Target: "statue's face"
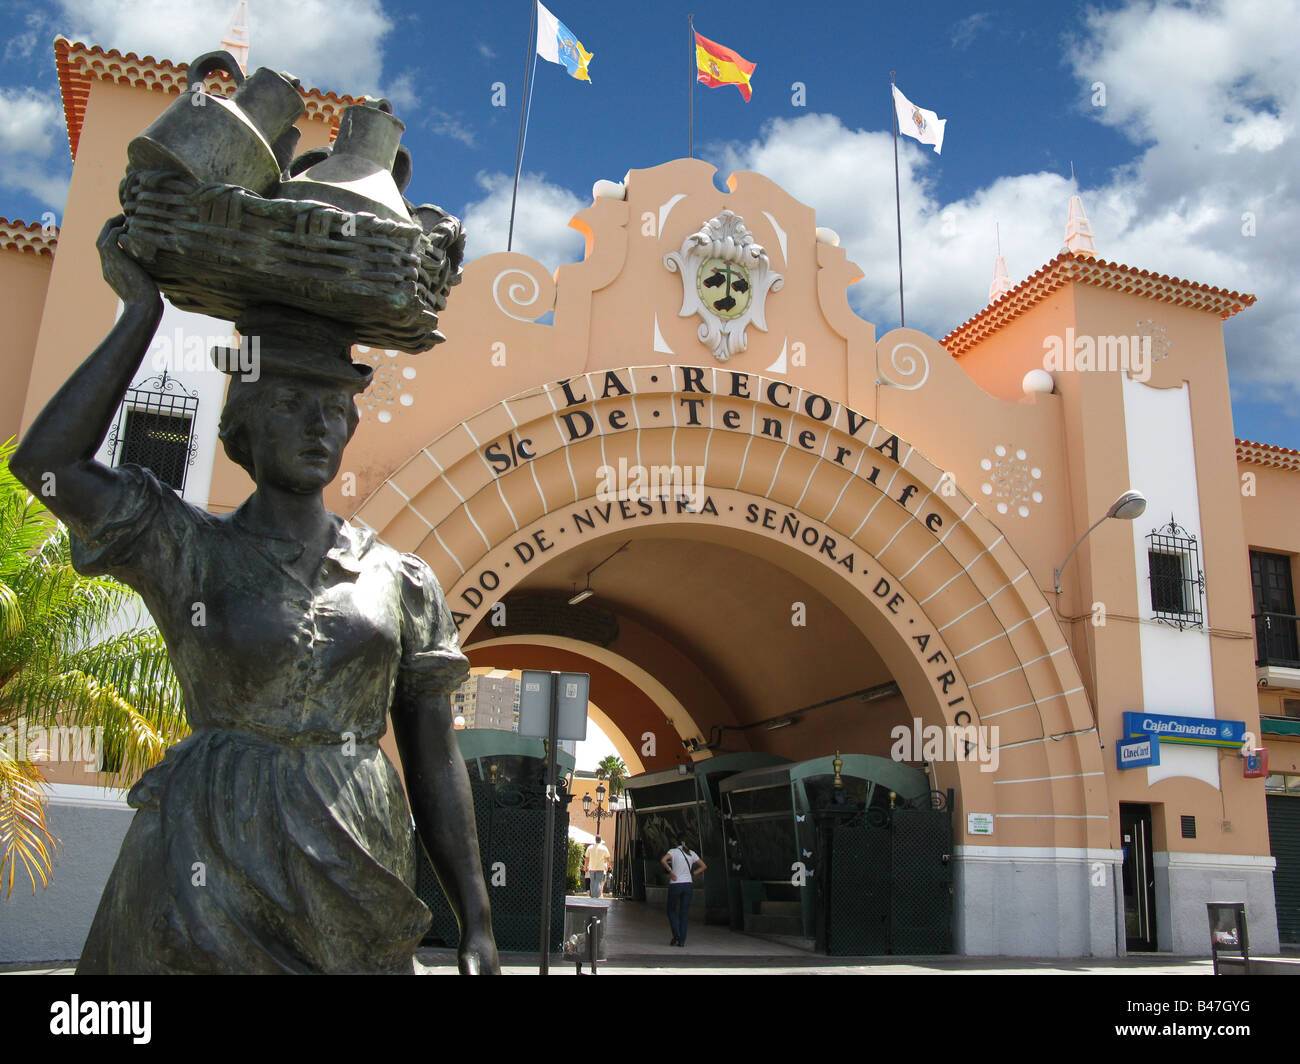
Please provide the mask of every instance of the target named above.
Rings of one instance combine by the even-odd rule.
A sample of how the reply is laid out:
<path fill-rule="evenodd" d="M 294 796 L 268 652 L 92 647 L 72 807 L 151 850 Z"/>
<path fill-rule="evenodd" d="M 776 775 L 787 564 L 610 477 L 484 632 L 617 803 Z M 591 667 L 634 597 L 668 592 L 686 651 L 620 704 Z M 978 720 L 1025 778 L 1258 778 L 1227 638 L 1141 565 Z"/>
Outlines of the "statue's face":
<path fill-rule="evenodd" d="M 349 415 L 353 412 L 353 400 L 350 391 L 328 383 L 297 379 L 266 377 L 263 382 L 266 393 L 259 397 L 257 422 L 249 426 L 249 445 L 258 483 L 300 493 L 318 491 L 333 480 L 339 469 L 343 452 L 350 435 Z"/>

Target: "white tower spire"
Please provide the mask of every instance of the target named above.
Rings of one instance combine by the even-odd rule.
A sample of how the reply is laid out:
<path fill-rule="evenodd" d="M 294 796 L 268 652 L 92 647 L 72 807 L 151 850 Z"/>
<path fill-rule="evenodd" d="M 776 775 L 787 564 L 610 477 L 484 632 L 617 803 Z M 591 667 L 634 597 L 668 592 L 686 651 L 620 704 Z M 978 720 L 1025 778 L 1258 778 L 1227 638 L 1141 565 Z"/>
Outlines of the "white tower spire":
<path fill-rule="evenodd" d="M 1092 230 L 1079 195 L 1075 194 L 1070 197 L 1067 222 L 1065 232 L 1065 248 L 1077 255 L 1094 259 L 1097 255 Z"/>
<path fill-rule="evenodd" d="M 1011 281 L 1007 264 L 1001 253 L 1000 242 L 1000 228 L 995 222 L 995 231 L 997 235 L 997 255 L 995 263 L 993 280 L 989 289 L 989 304 L 993 303 L 1014 287 Z"/>
<path fill-rule="evenodd" d="M 238 0 L 232 19 L 221 41 L 222 47 L 234 56 L 243 72 L 247 73 L 249 53 L 249 35 L 247 23 L 247 0 Z"/>

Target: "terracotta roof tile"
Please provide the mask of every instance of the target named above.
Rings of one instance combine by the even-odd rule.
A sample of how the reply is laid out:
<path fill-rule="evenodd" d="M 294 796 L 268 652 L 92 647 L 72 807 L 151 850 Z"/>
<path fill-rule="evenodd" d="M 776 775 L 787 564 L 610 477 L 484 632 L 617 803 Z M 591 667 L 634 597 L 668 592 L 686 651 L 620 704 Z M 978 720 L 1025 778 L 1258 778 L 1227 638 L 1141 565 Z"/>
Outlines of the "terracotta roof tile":
<path fill-rule="evenodd" d="M 101 48 L 71 41 L 61 36 L 55 39 L 54 50 L 71 152 L 75 159 L 91 85 L 96 79 L 145 88 L 178 96 L 185 88 L 188 64 Z M 339 117 L 345 107 L 362 101 L 353 97 L 312 89 L 303 89 L 307 117 L 326 119 L 336 130 Z M 229 82 L 229 76 L 220 71 L 212 77 Z"/>
<path fill-rule="evenodd" d="M 1063 251 L 1058 256 L 945 336 L 941 342 L 957 358 L 1066 284 L 1079 283 L 1145 296 L 1152 299 L 1216 313 L 1221 319 L 1226 319 L 1256 302 L 1256 297 L 1096 258 Z"/>
<path fill-rule="evenodd" d="M 1237 458 L 1238 462 L 1267 466 L 1300 472 L 1300 450 L 1238 439 L 1236 440 Z"/>
<path fill-rule="evenodd" d="M 21 220 L 11 220 L 0 218 L 0 248 L 46 255 L 53 257 L 57 247 L 59 232 L 57 228 L 47 229 L 39 223 L 26 223 Z"/>

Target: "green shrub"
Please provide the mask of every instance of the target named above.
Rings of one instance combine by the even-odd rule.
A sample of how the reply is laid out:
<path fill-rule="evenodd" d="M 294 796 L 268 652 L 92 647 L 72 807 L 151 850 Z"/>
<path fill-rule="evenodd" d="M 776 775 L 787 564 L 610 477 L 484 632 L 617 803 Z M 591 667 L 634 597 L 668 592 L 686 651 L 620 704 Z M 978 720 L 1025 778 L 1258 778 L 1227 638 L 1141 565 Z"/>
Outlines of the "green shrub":
<path fill-rule="evenodd" d="M 585 846 L 573 839 L 568 839 L 566 874 L 566 882 L 567 890 L 572 893 L 578 893 L 582 891 L 582 867 L 585 854 Z"/>

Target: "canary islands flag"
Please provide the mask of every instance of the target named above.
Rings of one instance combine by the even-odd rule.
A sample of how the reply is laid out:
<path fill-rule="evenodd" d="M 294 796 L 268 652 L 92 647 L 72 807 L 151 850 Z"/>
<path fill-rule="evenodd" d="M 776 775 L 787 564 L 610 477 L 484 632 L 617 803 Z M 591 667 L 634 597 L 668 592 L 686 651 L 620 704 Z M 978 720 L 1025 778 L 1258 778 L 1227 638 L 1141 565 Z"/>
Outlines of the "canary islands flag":
<path fill-rule="evenodd" d="M 695 33 L 696 52 L 698 75 L 697 80 L 711 87 L 718 87 L 734 83 L 747 103 L 751 97 L 750 77 L 757 66 L 732 50 Z"/>
<path fill-rule="evenodd" d="M 538 56 L 550 62 L 562 65 L 572 77 L 590 82 L 588 66 L 594 54 L 587 52 L 573 33 L 538 1 L 537 8 L 537 42 L 536 49 Z"/>
<path fill-rule="evenodd" d="M 894 85 L 892 89 L 895 106 L 898 131 L 904 135 L 912 137 L 924 144 L 932 145 L 936 154 L 941 153 L 947 119 L 940 119 L 935 112 L 921 108 L 911 103 Z"/>

